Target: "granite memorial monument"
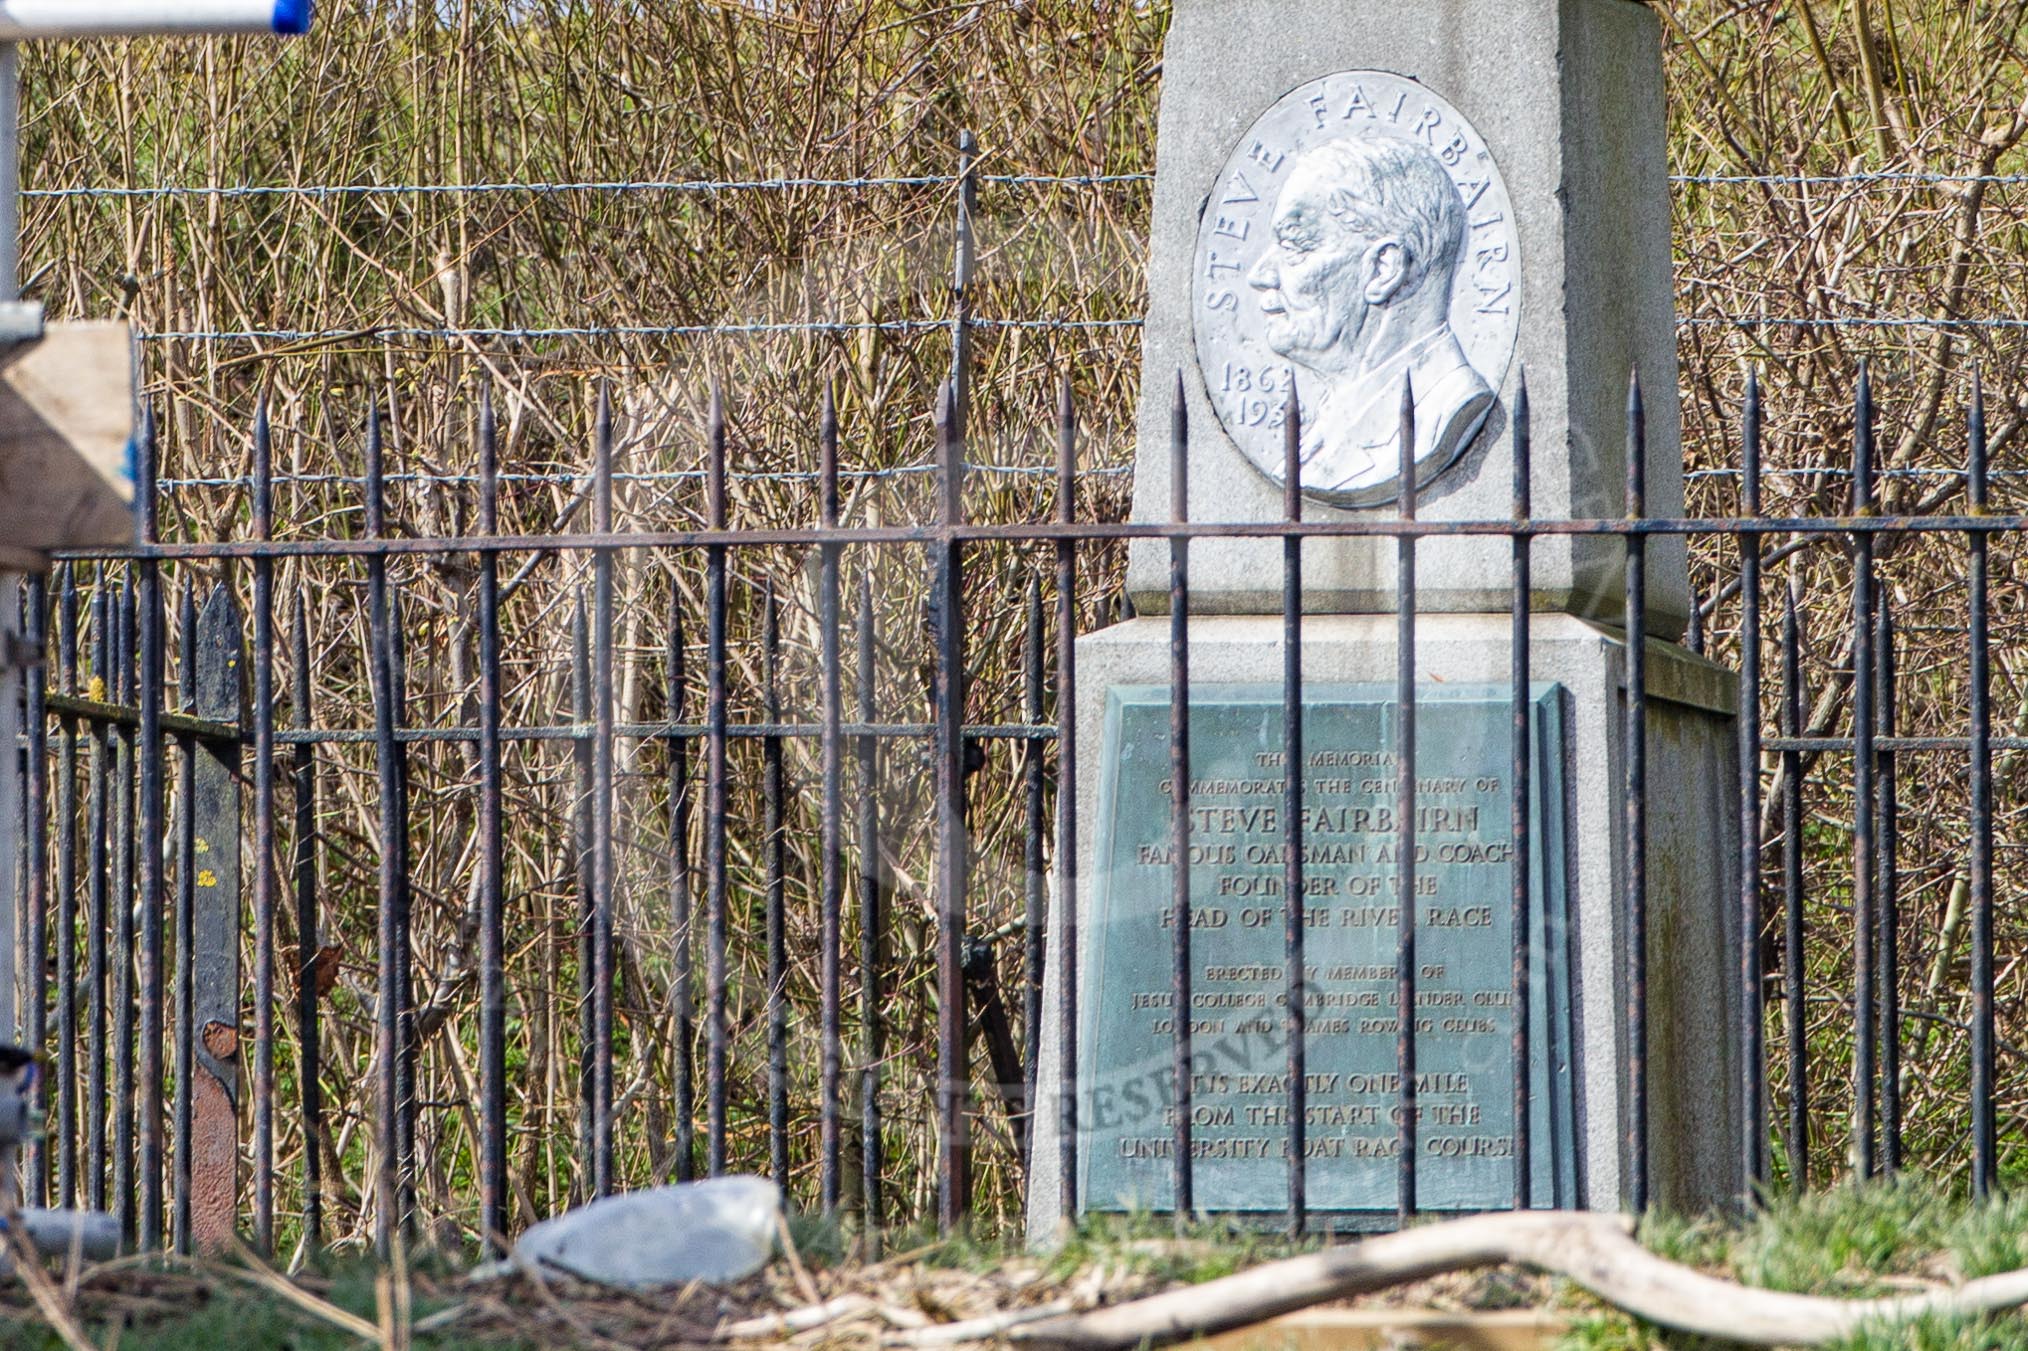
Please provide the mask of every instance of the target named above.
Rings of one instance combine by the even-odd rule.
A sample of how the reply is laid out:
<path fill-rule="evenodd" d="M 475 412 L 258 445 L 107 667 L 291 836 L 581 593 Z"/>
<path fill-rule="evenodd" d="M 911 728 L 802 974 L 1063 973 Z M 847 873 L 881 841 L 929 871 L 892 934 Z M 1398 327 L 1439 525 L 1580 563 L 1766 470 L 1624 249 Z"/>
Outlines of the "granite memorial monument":
<path fill-rule="evenodd" d="M 1659 24 L 1634 0 L 1429 0 L 1176 0 L 1164 66 L 1134 519 L 1170 520 L 1171 402 L 1180 370 L 1190 422 L 1188 510 L 1196 522 L 1281 521 L 1290 391 L 1300 398 L 1299 487 L 1315 520 L 1393 514 L 1407 485 L 1423 519 L 1503 520 L 1511 513 L 1510 415 L 1524 369 L 1531 394 L 1536 518 L 1604 518 L 1624 513 L 1626 387 L 1636 369 L 1648 390 L 1648 512 L 1682 513 Z M 1167 970 L 1173 930 L 1166 545 L 1148 540 L 1131 549 L 1127 587 L 1141 616 L 1078 640 L 1078 891 L 1052 898 L 1050 984 L 1062 981 L 1063 907 L 1079 914 L 1076 1205 L 1084 1211 L 1166 1210 L 1174 1205 L 1172 1062 L 1177 1017 L 1191 1019 L 1194 1203 L 1202 1211 L 1277 1217 L 1289 1203 L 1281 793 L 1287 773 L 1303 774 L 1307 1206 L 1323 1224 L 1382 1227 L 1396 1214 L 1394 890 L 1395 544 L 1390 538 L 1311 538 L 1302 566 L 1304 764 L 1284 756 L 1281 545 L 1273 539 L 1201 538 L 1190 547 L 1192 1008 L 1176 1009 Z M 1549 535 L 1534 543 L 1528 906 L 1530 1158 L 1514 1158 L 1513 868 L 1508 538 L 1431 536 L 1418 545 L 1416 833 L 1418 1209 L 1433 1212 L 1504 1208 L 1526 1168 L 1534 1204 L 1617 1209 L 1628 1195 L 1626 843 L 1622 822 L 1626 667 L 1622 541 Z M 1689 1206 L 1738 1194 L 1734 937 L 1738 825 L 1734 677 L 1677 645 L 1690 593 L 1680 541 L 1649 545 L 1646 652 L 1650 800 L 1648 853 L 1649 1166 L 1655 1200 Z M 1064 1047 L 1053 1025 L 1042 1048 L 1028 1206 L 1038 1241 L 1061 1220 L 1057 1085 Z M 1414 392 L 1414 446 L 1401 453 L 1403 382 Z"/>

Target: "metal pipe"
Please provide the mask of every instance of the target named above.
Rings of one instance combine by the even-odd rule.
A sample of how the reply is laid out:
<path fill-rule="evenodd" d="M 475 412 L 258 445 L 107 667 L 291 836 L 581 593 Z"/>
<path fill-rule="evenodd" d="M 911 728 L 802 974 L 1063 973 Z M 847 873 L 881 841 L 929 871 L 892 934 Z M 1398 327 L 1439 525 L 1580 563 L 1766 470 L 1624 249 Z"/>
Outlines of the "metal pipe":
<path fill-rule="evenodd" d="M 1853 802 L 1852 905 L 1854 928 L 1854 961 L 1853 1156 L 1858 1177 L 1871 1178 L 1876 1170 L 1875 1111 L 1877 1092 L 1874 881 L 1876 864 L 1873 824 L 1874 780 L 1876 770 L 1873 629 L 1873 537 L 1861 534 L 1854 539 L 1852 633 Z M 1862 516 L 1872 512 L 1873 410 L 1869 369 L 1861 363 L 1855 411 L 1853 513 Z"/>
<path fill-rule="evenodd" d="M 419 1105 L 417 1078 L 419 1051 L 414 983 L 412 859 L 409 806 L 410 767 L 405 743 L 397 736 L 392 768 L 398 785 L 396 829 L 393 840 L 397 889 L 398 1054 L 395 1064 L 398 1101 L 397 1123 L 403 1224 L 408 1237 L 413 1239 L 415 1223 L 416 1130 Z M 407 668 L 403 592 L 397 578 L 388 577 L 389 686 L 396 733 L 406 725 Z"/>
<path fill-rule="evenodd" d="M 1880 1161 L 1883 1174 L 1892 1177 L 1901 1167 L 1900 1039 L 1898 908 L 1898 810 L 1895 754 L 1877 739 L 1878 764 L 1875 784 L 1878 935 L 1878 1048 L 1880 1071 Z M 1875 708 L 1879 738 L 1891 738 L 1896 732 L 1894 630 L 1890 591 L 1883 584 L 1875 590 L 1876 627 L 1875 650 L 1876 693 Z"/>
<path fill-rule="evenodd" d="M 1023 849 L 1023 918 L 1025 926 L 1023 961 L 1023 1078 L 1018 1090 L 1020 1116 L 1016 1138 L 1024 1179 L 1033 1176 L 1037 1080 L 1043 1031 L 1043 994 L 1048 924 L 1045 861 L 1045 747 L 1040 741 L 1020 744 L 1024 814 Z M 1025 599 L 1026 629 L 1023 651 L 1023 720 L 1032 724 L 1042 721 L 1045 695 L 1044 620 L 1041 573 L 1031 571 Z"/>
<path fill-rule="evenodd" d="M 1740 1088 L 1742 1171 L 1746 1202 L 1752 1203 L 1766 1180 L 1764 1084 L 1766 1071 L 1764 1040 L 1765 998 L 1761 961 L 1763 922 L 1761 899 L 1761 541 L 1741 539 L 1740 701 L 1738 714 L 1740 802 L 1739 925 L 1741 1075 Z M 1749 369 L 1743 413 L 1741 460 L 1742 509 L 1749 515 L 1760 514 L 1761 396 L 1757 371 Z"/>
<path fill-rule="evenodd" d="M 1291 1238 L 1301 1238 L 1307 1227 L 1307 983 L 1303 848 L 1303 818 L 1305 781 L 1303 667 L 1302 540 L 1291 534 L 1283 543 L 1283 808 L 1284 988 L 1288 1020 L 1286 1109 L 1288 1118 L 1287 1227 Z M 1301 477 L 1302 405 L 1292 380 L 1284 416 L 1283 515 L 1290 524 L 1300 523 L 1303 513 Z"/>
<path fill-rule="evenodd" d="M 49 882 L 48 863 L 48 762 L 47 665 L 38 663 L 25 688 L 26 772 L 24 776 L 25 836 L 22 854 L 25 886 L 24 1044 L 37 1054 L 47 1055 Z M 49 637 L 47 578 L 31 575 L 25 587 L 24 643 L 46 663 Z M 47 1133 L 37 1131 L 27 1144 L 24 1199 L 29 1208 L 38 1208 L 46 1204 L 48 1188 Z M 47 1075 L 37 1075 L 31 1108 L 41 1119 L 48 1113 Z"/>
<path fill-rule="evenodd" d="M 693 922 L 694 901 L 689 846 L 691 819 L 689 741 L 673 737 L 667 739 L 670 775 L 668 853 L 674 1005 L 673 1068 L 675 1109 L 674 1178 L 681 1183 L 695 1177 L 695 988 Z M 682 618 L 680 591 L 672 587 L 666 665 L 666 707 L 672 719 L 684 718 L 688 695 L 685 630 Z"/>
<path fill-rule="evenodd" d="M 295 808 L 293 871 L 296 909 L 299 1064 L 298 1070 L 303 1136 L 303 1218 L 305 1243 L 312 1252 L 323 1247 L 322 1151 L 325 1147 L 321 1087 L 322 1064 L 319 1007 L 322 970 L 318 900 L 316 778 L 314 748 L 301 743 L 293 749 L 292 772 Z M 292 627 L 294 723 L 305 729 L 314 722 L 306 597 L 300 589 L 296 592 Z"/>
<path fill-rule="evenodd" d="M 593 1114 L 594 1118 L 593 1193 L 599 1197 L 610 1195 L 615 1184 L 614 1007 L 616 977 L 615 916 L 617 882 L 615 852 L 614 652 L 616 612 L 613 551 L 604 548 L 593 555 L 593 634 L 592 645 L 594 720 L 592 804 L 593 980 Z M 612 407 L 609 387 L 600 387 L 594 447 L 593 529 L 606 536 L 614 532 Z"/>
<path fill-rule="evenodd" d="M 178 807 L 175 821 L 177 870 L 173 921 L 176 938 L 172 974 L 176 1006 L 175 1033 L 175 1152 L 172 1167 L 172 1241 L 179 1254 L 193 1252 L 194 1212 L 196 1034 L 194 865 L 196 840 L 195 813 L 197 740 L 187 733 L 178 735 Z M 180 590 L 177 625 L 179 705 L 184 712 L 196 712 L 197 611 L 194 592 L 187 578 Z"/>
<path fill-rule="evenodd" d="M 501 712 L 502 697 L 498 562 L 494 556 L 479 559 L 478 596 L 479 735 L 480 1029 L 480 1223 L 482 1244 L 495 1253 L 505 1250 L 510 1200 L 508 1188 L 504 865 Z M 490 384 L 481 389 L 476 437 L 481 479 L 479 529 L 491 533 L 499 529 L 497 429 Z"/>
<path fill-rule="evenodd" d="M 727 855 L 725 835 L 728 817 L 727 718 L 726 552 L 724 545 L 707 545 L 707 647 L 706 670 L 707 712 L 705 853 L 707 928 L 707 1175 L 716 1177 L 725 1171 L 727 1122 L 726 1079 L 729 1044 L 727 1002 Z M 714 382 L 708 416 L 706 506 L 708 523 L 715 531 L 725 528 L 726 421 L 722 394 Z"/>
<path fill-rule="evenodd" d="M 856 744 L 858 790 L 856 844 L 859 861 L 861 1012 L 864 1039 L 861 1078 L 861 1168 L 865 1231 L 876 1240 L 885 1217 L 883 1178 L 885 1155 L 882 1138 L 883 1118 L 880 1100 L 881 1066 L 884 1053 L 884 985 L 881 966 L 882 938 L 887 920 L 884 903 L 879 836 L 878 796 L 879 774 L 878 743 L 872 736 L 860 735 Z M 875 655 L 877 647 L 871 574 L 862 573 L 856 636 L 859 716 L 862 723 L 870 723 L 875 714 Z"/>
<path fill-rule="evenodd" d="M 1418 1212 L 1418 1198 L 1417 966 L 1416 780 L 1417 776 L 1416 677 L 1416 545 L 1413 536 L 1401 536 L 1397 542 L 1396 733 L 1396 937 L 1397 1217 L 1404 1228 Z M 1416 519 L 1416 410 L 1411 376 L 1403 376 L 1398 449 L 1399 515 L 1404 522 Z"/>
<path fill-rule="evenodd" d="M 1532 1207 L 1533 1054 L 1531 1032 L 1533 822 L 1531 812 L 1533 698 L 1531 684 L 1532 545 L 1526 526 L 1532 515 L 1532 450 L 1529 395 L 1525 373 L 1519 378 L 1512 416 L 1512 498 L 1516 530 L 1513 538 L 1510 658 L 1512 760 L 1510 772 L 1510 862 L 1513 1019 L 1512 1023 L 1514 1208 L 1521 1211 Z M 1550 811 L 1560 810 L 1560 804 L 1546 804 Z"/>
<path fill-rule="evenodd" d="M 1646 874 L 1648 835 L 1647 804 L 1646 567 L 1645 538 L 1631 534 L 1626 541 L 1625 585 L 1626 629 L 1626 714 L 1624 744 L 1625 903 L 1628 1022 L 1627 1202 L 1633 1214 L 1646 1213 L 1649 1200 L 1647 964 L 1648 923 Z M 1636 520 L 1645 513 L 1646 425 L 1641 384 L 1636 370 L 1629 386 L 1625 516 Z"/>
<path fill-rule="evenodd" d="M 312 0 L 0 0 L 0 42 L 64 39 L 246 33 L 298 35 L 309 32 L 312 18 Z"/>
<path fill-rule="evenodd" d="M 115 1118 L 112 1189 L 124 1243 L 133 1244 L 137 1222 L 135 1187 L 136 1137 L 135 1088 L 135 1046 L 138 1027 L 139 984 L 136 963 L 136 739 L 132 724 L 121 724 L 116 749 L 116 840 L 113 912 L 116 969 L 114 1080 Z M 117 607 L 115 700 L 131 707 L 137 703 L 137 629 L 136 594 L 130 580 L 119 588 Z"/>
<path fill-rule="evenodd" d="M 86 838 L 88 842 L 86 939 L 87 953 L 86 1193 L 91 1210 L 105 1210 L 107 1196 L 110 1026 L 108 953 L 111 843 L 110 835 L 112 728 L 100 725 L 90 738 L 87 772 Z M 112 643 L 108 580 L 103 565 L 95 570 L 91 608 L 92 669 L 94 682 L 112 695 Z"/>
<path fill-rule="evenodd" d="M 1789 1078 L 1788 1145 L 1790 1184 L 1798 1194 L 1809 1189 L 1810 1127 L 1808 1030 L 1805 991 L 1806 987 L 1803 844 L 1804 813 L 1801 754 L 1795 749 L 1781 749 L 1782 794 L 1781 798 L 1784 923 L 1783 978 Z M 1805 699 L 1802 686 L 1798 610 L 1799 574 L 1791 570 L 1782 631 L 1782 690 L 1781 725 L 1785 738 L 1794 738 L 1801 729 Z"/>
<path fill-rule="evenodd" d="M 145 1251 L 160 1248 L 162 1215 L 162 923 L 164 907 L 163 843 L 166 838 L 161 730 L 164 651 L 160 564 L 146 559 L 138 565 L 140 654 L 139 738 L 141 763 L 138 858 L 141 895 L 141 1011 L 139 1057 L 140 1104 L 139 1245 Z M 153 411 L 144 411 L 138 445 L 136 496 L 140 504 L 140 543 L 152 546 L 158 534 L 157 460 Z"/>
<path fill-rule="evenodd" d="M 400 1167 L 400 1021 L 401 1015 L 400 862 L 396 845 L 401 829 L 401 781 L 397 770 L 391 621 L 385 559 L 368 559 L 370 650 L 368 659 L 374 698 L 379 803 L 378 942 L 374 1052 L 376 1066 L 374 1147 L 376 1164 L 374 1227 L 376 1248 L 382 1260 L 391 1258 L 397 1234 L 406 1225 L 400 1202 L 404 1183 Z M 378 407 L 369 413 L 365 446 L 366 467 L 365 530 L 371 537 L 385 532 L 381 427 Z"/>
<path fill-rule="evenodd" d="M 787 958 L 784 821 L 785 779 L 781 741 L 770 737 L 761 743 L 762 848 L 765 945 L 765 1006 L 767 1067 L 768 1146 L 772 1178 L 785 1193 L 790 1183 Z M 771 722 L 780 718 L 779 669 L 779 613 L 771 579 L 764 585 L 762 599 L 762 695 L 764 716 Z"/>
<path fill-rule="evenodd" d="M 1057 936 L 1057 971 L 1060 1072 L 1057 1086 L 1059 1117 L 1059 1209 L 1065 1218 L 1076 1215 L 1079 1119 L 1077 1098 L 1078 1054 L 1079 941 L 1077 696 L 1076 691 L 1077 569 L 1075 542 L 1061 538 L 1055 545 L 1057 608 L 1057 827 L 1056 864 L 1059 929 Z M 1056 478 L 1058 523 L 1067 526 L 1075 525 L 1078 427 L 1074 388 L 1066 373 L 1059 394 Z"/>
<path fill-rule="evenodd" d="M 826 1214 L 836 1211 L 841 1201 L 841 1106 L 843 1067 L 842 1031 L 843 821 L 842 673 L 840 623 L 840 547 L 827 542 L 819 546 L 818 605 L 821 679 L 821 735 L 819 1013 L 821 1043 L 819 1077 L 819 1207 Z M 819 422 L 819 525 L 835 529 L 839 522 L 838 417 L 834 392 L 827 381 L 822 392 Z"/>
<path fill-rule="evenodd" d="M 1993 810 L 1989 611 L 1989 564 L 1987 535 L 1975 533 L 1969 537 L 1970 760 L 1972 830 L 1970 872 L 1971 934 L 1971 1079 L 1972 1191 L 1978 1199 L 1990 1196 L 1998 1183 L 1997 1119 L 1994 1099 L 1995 1069 Z M 1975 367 L 1968 432 L 1968 511 L 1975 517 L 1988 509 L 1988 449 L 1982 378 Z"/>
<path fill-rule="evenodd" d="M 961 732 L 965 704 L 963 578 L 963 546 L 949 535 L 936 552 L 934 641 L 935 647 L 936 782 L 938 806 L 937 954 L 938 1028 L 939 1217 L 947 1229 L 961 1225 L 971 1204 L 970 1079 L 966 1053 L 967 1018 L 963 963 L 968 877 L 968 843 L 965 819 L 966 776 L 964 743 Z M 938 415 L 939 521 L 947 532 L 962 520 L 963 463 L 962 416 L 955 384 L 945 384 Z"/>
<path fill-rule="evenodd" d="M 568 553 L 602 549 L 733 548 L 767 550 L 832 542 L 845 547 L 871 545 L 935 545 L 947 538 L 960 543 L 1094 543 L 1181 539 L 1282 540 L 1293 532 L 1304 539 L 1512 537 L 1512 519 L 1402 521 L 1398 518 L 1348 517 L 1287 522 L 1030 522 L 1006 524 L 962 523 L 946 531 L 933 525 L 859 526 L 828 533 L 816 527 L 717 528 L 564 535 L 534 534 L 497 537 L 235 541 L 51 550 L 54 561 L 212 561 L 252 557 L 319 558 Z M 1531 523 L 1537 537 L 1806 536 L 1894 537 L 1976 533 L 1989 536 L 2028 533 L 2028 515 L 1991 514 L 1983 516 L 1642 517 L 1543 519 Z"/>
<path fill-rule="evenodd" d="M 596 1196 L 598 1026 L 597 1021 L 597 904 L 594 828 L 595 766 L 590 619 L 583 589 L 576 594 L 571 633 L 571 694 L 573 715 L 579 726 L 593 733 L 572 743 L 572 851 L 577 911 L 575 925 L 577 953 L 576 990 L 578 1077 L 577 1165 L 591 1179 L 586 1189 Z"/>
<path fill-rule="evenodd" d="M 1169 574 L 1170 624 L 1170 742 L 1172 890 L 1168 919 L 1172 941 L 1171 1008 L 1173 1030 L 1172 1075 L 1174 1218 L 1180 1231 L 1195 1213 L 1192 1141 L 1193 1074 L 1191 901 L 1190 852 L 1191 823 L 1190 756 L 1189 539 L 1171 540 Z M 1169 466 L 1171 522 L 1188 521 L 1189 416 L 1183 377 L 1179 369 L 1173 387 Z"/>
<path fill-rule="evenodd" d="M 256 559 L 253 564 L 252 599 L 253 656 L 252 687 L 254 822 L 252 896 L 254 928 L 253 1015 L 254 1029 L 252 1178 L 254 1206 L 254 1249 L 262 1255 L 271 1254 L 274 1240 L 274 1043 L 275 847 L 275 648 L 273 602 L 273 559 Z M 265 395 L 257 404 L 252 462 L 254 531 L 259 539 L 273 537 L 271 428 Z"/>
<path fill-rule="evenodd" d="M 77 1198 L 77 1052 L 79 1043 L 76 1002 L 77 976 L 78 813 L 77 754 L 78 725 L 75 720 L 59 716 L 58 733 L 56 849 L 57 857 L 56 976 L 57 1051 L 56 1200 L 58 1209 L 71 1209 Z M 77 690 L 79 602 L 75 564 L 63 569 L 58 612 L 58 659 L 60 686 L 67 694 Z"/>

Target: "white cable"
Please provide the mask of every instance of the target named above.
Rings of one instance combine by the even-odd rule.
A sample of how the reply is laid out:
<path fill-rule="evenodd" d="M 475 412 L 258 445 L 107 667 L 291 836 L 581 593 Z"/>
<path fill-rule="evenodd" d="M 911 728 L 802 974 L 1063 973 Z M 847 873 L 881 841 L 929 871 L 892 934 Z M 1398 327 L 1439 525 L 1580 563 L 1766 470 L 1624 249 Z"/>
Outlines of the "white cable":
<path fill-rule="evenodd" d="M 303 33 L 309 30 L 312 0 L 0 0 L 0 42 L 69 38 L 221 33 Z"/>

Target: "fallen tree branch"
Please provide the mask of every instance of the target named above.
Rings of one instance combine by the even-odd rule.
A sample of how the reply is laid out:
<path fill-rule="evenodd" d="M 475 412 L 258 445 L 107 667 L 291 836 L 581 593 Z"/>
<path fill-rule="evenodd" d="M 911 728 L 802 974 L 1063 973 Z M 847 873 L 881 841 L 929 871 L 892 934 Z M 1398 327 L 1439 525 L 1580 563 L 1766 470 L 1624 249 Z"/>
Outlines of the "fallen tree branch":
<path fill-rule="evenodd" d="M 1018 1337 L 1022 1325 L 1038 1324 L 1067 1314 L 1071 1306 L 1069 1301 L 1063 1300 L 1030 1308 L 1014 1310 L 953 1323 L 939 1324 L 913 1331 L 891 1334 L 883 1339 L 886 1345 L 912 1347 L 941 1347 L 996 1339 L 1011 1334 Z"/>
<path fill-rule="evenodd" d="M 1634 1240 L 1627 1217 L 1540 1211 L 1476 1217 L 1371 1238 L 1346 1247 L 1266 1265 L 1227 1278 L 1087 1313 L 1057 1318 L 1010 1330 L 1012 1341 L 1073 1351 L 1120 1351 L 1142 1345 L 1158 1346 L 1238 1328 L 1320 1303 L 1365 1294 L 1456 1271 L 1509 1263 L 1565 1277 L 1626 1313 L 1674 1330 L 1755 1346 L 1814 1346 L 1850 1335 L 1864 1326 L 1898 1323 L 1929 1315 L 1976 1316 L 2028 1304 L 2028 1270 L 2010 1272 L 1920 1294 L 1865 1300 L 1844 1300 L 1746 1288 L 1655 1257 Z"/>
<path fill-rule="evenodd" d="M 715 1335 L 718 1340 L 776 1339 L 821 1327 L 862 1312 L 871 1311 L 875 1306 L 869 1297 L 859 1294 L 847 1294 L 826 1302 L 815 1304 L 784 1313 L 761 1315 L 720 1326 Z"/>
<path fill-rule="evenodd" d="M 325 1323 L 369 1343 L 381 1341 L 381 1330 L 377 1325 L 319 1297 L 271 1268 L 243 1243 L 235 1238 L 231 1247 L 241 1266 L 222 1266 L 218 1268 L 223 1273 L 259 1286 Z"/>
<path fill-rule="evenodd" d="M 38 1309 L 70 1351 L 94 1351 L 93 1343 L 76 1320 L 72 1308 L 50 1279 L 31 1240 L 19 1229 L 0 1226 L 0 1247 L 27 1287 Z"/>

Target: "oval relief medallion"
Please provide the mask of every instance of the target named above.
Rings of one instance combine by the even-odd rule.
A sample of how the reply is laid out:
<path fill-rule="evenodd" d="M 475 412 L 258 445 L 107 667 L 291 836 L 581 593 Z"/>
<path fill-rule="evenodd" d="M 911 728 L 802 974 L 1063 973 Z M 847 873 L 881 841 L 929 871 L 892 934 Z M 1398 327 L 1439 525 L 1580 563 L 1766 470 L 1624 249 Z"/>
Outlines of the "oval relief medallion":
<path fill-rule="evenodd" d="M 1414 459 L 1418 486 L 1426 485 L 1456 462 L 1487 423 L 1513 358 L 1519 319 L 1519 246 L 1507 189 L 1483 139 L 1448 102 L 1414 80 L 1381 71 L 1353 71 L 1324 77 L 1290 92 L 1253 124 L 1233 150 L 1206 204 L 1198 238 L 1194 309 L 1197 352 L 1209 398 L 1228 434 L 1257 469 L 1278 484 L 1285 478 L 1285 416 L 1292 386 L 1302 406 L 1301 483 L 1305 493 L 1337 506 L 1385 504 L 1399 496 L 1401 401 L 1404 379 L 1412 384 L 1416 408 Z"/>

